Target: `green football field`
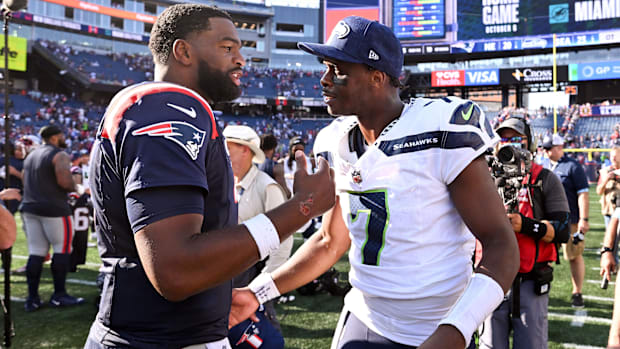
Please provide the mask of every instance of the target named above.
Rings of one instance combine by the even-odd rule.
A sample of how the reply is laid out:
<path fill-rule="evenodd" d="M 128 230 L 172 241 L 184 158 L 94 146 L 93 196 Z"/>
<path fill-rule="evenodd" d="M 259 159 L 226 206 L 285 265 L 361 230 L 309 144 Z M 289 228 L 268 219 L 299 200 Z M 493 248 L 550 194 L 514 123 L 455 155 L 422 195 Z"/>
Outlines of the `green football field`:
<path fill-rule="evenodd" d="M 586 236 L 586 250 L 584 254 L 586 265 L 586 274 L 584 288 L 585 309 L 575 310 L 570 306 L 571 284 L 568 263 L 562 260 L 562 264 L 556 267 L 550 296 L 549 315 L 549 348 L 605 348 L 612 312 L 614 282 L 607 290 L 600 289 L 599 262 L 598 250 L 604 235 L 604 225 L 597 194 L 591 187 L 590 214 L 591 230 Z M 92 247 L 88 250 L 88 264 L 80 267 L 77 273 L 69 273 L 67 288 L 72 295 L 83 297 L 88 301 L 85 305 L 72 308 L 60 309 L 45 307 L 33 313 L 25 313 L 23 309 L 26 293 L 26 281 L 24 275 L 11 275 L 12 312 L 16 335 L 12 340 L 12 348 L 81 348 L 96 312 L 94 302 L 98 292 L 95 282 L 99 260 L 96 248 Z M 342 304 L 342 298 L 331 296 L 325 293 L 313 296 L 302 296 L 294 292 L 295 300 L 278 306 L 278 314 L 281 321 L 287 348 L 328 348 Z M 17 241 L 13 249 L 13 269 L 26 263 L 27 249 L 24 235 L 20 228 Z M 45 264 L 40 289 L 42 300 L 47 301 L 53 290 L 49 264 Z M 336 266 L 339 271 L 347 272 L 348 264 L 344 259 Z M 301 239 L 296 236 L 296 247 L 301 243 Z M 17 225 L 21 226 L 20 218 Z"/>

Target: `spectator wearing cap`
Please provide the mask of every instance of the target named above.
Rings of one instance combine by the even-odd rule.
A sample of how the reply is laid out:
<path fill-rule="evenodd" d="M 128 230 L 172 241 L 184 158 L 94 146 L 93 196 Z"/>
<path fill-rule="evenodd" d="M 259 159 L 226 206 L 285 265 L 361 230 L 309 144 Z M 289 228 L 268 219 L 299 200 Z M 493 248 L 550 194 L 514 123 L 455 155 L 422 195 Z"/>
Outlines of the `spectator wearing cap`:
<path fill-rule="evenodd" d="M 56 125 L 52 124 L 44 127 L 39 132 L 44 143 L 28 155 L 24 163 L 24 193 L 22 203 L 20 207 L 28 233 L 27 238 L 28 242 L 29 256 L 26 268 L 26 275 L 28 286 L 28 296 L 24 309 L 29 312 L 39 309 L 42 303 L 38 292 L 44 259 L 51 245 L 54 253 L 52 259 L 51 270 L 54 283 L 54 292 L 50 299 L 50 306 L 57 307 L 75 305 L 83 303 L 84 299 L 69 296 L 65 288 L 66 276 L 70 267 L 71 249 L 73 230 L 71 212 L 67 199 L 67 193 L 75 191 L 75 184 L 70 169 L 70 156 L 62 150 L 66 148 L 65 137 L 62 130 Z"/>
<path fill-rule="evenodd" d="M 265 155 L 260 147 L 261 142 L 255 131 L 248 126 L 238 125 L 229 125 L 223 131 L 230 157 L 232 169 L 236 180 L 236 192 L 238 200 L 238 220 L 242 222 L 273 209 L 286 201 L 284 193 L 275 180 L 265 173 L 259 170 L 254 164 L 262 164 L 265 160 Z M 234 287 L 246 287 L 250 281 L 264 270 L 266 272 L 271 272 L 284 263 L 290 256 L 293 245 L 293 237 L 291 236 L 281 242 L 280 248 L 270 255 L 267 260 L 259 262 L 234 279 Z M 268 319 L 280 332 L 280 325 L 276 318 L 275 309 L 272 301 L 265 304 Z"/>
<path fill-rule="evenodd" d="M 571 239 L 563 246 L 564 258 L 569 261 L 570 265 L 572 285 L 572 290 L 571 303 L 574 308 L 583 308 L 584 304 L 582 294 L 582 290 L 585 274 L 585 263 L 582 255 L 585 247 L 584 235 L 589 231 L 589 185 L 585 172 L 580 164 L 574 159 L 569 157 L 564 154 L 564 142 L 561 136 L 554 134 L 551 136 L 546 136 L 543 140 L 543 146 L 550 160 L 551 165 L 551 169 L 560 179 L 563 185 L 568 201 L 570 210 L 570 227 Z"/>

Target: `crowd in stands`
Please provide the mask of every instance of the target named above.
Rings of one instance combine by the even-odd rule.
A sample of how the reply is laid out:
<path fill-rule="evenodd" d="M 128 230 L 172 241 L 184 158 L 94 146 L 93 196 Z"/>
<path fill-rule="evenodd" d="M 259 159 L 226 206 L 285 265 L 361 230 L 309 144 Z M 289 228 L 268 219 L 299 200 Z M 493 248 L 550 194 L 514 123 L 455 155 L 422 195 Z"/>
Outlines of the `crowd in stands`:
<path fill-rule="evenodd" d="M 276 96 L 291 97 L 304 97 L 321 98 L 321 88 L 319 82 L 323 72 L 317 71 L 308 71 L 281 69 L 254 67 L 245 67 L 244 72 L 243 87 L 247 95 L 255 95 L 258 93 L 264 95 L 270 95 L 274 92 L 269 91 L 275 89 Z"/>
<path fill-rule="evenodd" d="M 116 85 L 127 86 L 138 82 L 152 80 L 153 76 L 154 66 L 151 55 L 120 53 L 99 54 L 91 50 L 78 50 L 73 46 L 53 41 L 43 40 L 37 40 L 37 43 L 46 49 L 55 57 L 59 59 L 71 69 L 84 76 L 91 82 Z"/>
<path fill-rule="evenodd" d="M 591 112 L 591 104 L 587 103 L 582 105 L 573 105 L 566 107 L 561 107 L 557 109 L 558 134 L 562 136 L 566 143 L 566 148 L 572 149 L 583 148 L 608 148 L 620 141 L 620 119 L 613 116 L 590 116 Z M 492 122 L 493 126 L 499 125 L 502 121 L 509 117 L 521 117 L 527 119 L 532 124 L 534 136 L 537 144 L 541 144 L 544 137 L 553 134 L 553 110 L 544 108 L 530 111 L 524 108 L 504 107 L 494 118 Z M 613 125 L 608 123 L 613 121 Z M 596 125 L 600 127 L 592 127 Z"/>
<path fill-rule="evenodd" d="M 65 132 L 69 152 L 75 154 L 84 151 L 89 151 L 94 141 L 98 125 L 105 110 L 105 106 L 89 102 L 81 102 L 72 97 L 61 94 L 48 94 L 32 91 L 28 92 L 24 91 L 18 95 L 10 95 L 11 100 L 19 100 L 19 96 L 31 103 L 26 108 L 20 107 L 19 109 L 32 109 L 24 112 L 11 112 L 12 125 L 11 140 L 16 141 L 28 135 L 36 135 L 40 128 L 51 123 L 59 125 Z M 228 124 L 247 125 L 255 129 L 259 135 L 266 133 L 272 133 L 280 140 L 280 144 L 276 152 L 276 156 L 286 156 L 288 140 L 294 137 L 301 137 L 308 146 L 309 153 L 317 132 L 331 120 L 321 119 L 307 120 L 307 112 L 299 111 L 287 113 L 279 111 L 272 112 L 269 108 L 252 108 L 250 113 L 246 107 L 247 115 L 240 114 L 240 110 L 235 110 L 233 115 L 222 114 L 218 117 L 219 125 L 223 130 Z M 0 143 L 4 142 L 4 127 L 0 131 Z M 0 119 L 0 125 L 4 121 Z"/>
<path fill-rule="evenodd" d="M 154 68 L 152 57 L 148 55 L 121 53 L 113 53 L 103 54 L 90 50 L 77 50 L 74 46 L 46 40 L 38 40 L 37 42 L 54 56 L 59 59 L 71 69 L 82 75 L 92 82 L 97 83 L 127 86 L 136 82 L 152 80 Z M 308 71 L 250 66 L 245 66 L 242 81 L 245 96 L 258 96 L 273 97 L 280 96 L 288 98 L 321 98 L 321 89 L 319 81 L 323 72 L 317 71 Z"/>

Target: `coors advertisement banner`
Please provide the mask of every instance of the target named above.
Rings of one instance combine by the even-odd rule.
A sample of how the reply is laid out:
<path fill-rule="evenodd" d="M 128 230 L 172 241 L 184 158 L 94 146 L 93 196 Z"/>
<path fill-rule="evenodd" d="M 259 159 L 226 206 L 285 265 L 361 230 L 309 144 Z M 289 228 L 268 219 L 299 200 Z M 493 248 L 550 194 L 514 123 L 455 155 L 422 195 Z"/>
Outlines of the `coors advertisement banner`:
<path fill-rule="evenodd" d="M 546 35 L 556 33 L 584 32 L 620 28 L 620 1 L 616 0 L 567 1 L 557 0 L 457 0 L 458 40 L 476 40 L 494 38 L 520 37 L 534 35 Z"/>
<path fill-rule="evenodd" d="M 547 66 L 545 67 L 530 67 L 506 69 L 500 69 L 500 84 L 505 85 L 537 84 L 542 83 L 553 83 L 553 66 Z M 568 66 L 557 66 L 557 82 L 568 81 Z"/>

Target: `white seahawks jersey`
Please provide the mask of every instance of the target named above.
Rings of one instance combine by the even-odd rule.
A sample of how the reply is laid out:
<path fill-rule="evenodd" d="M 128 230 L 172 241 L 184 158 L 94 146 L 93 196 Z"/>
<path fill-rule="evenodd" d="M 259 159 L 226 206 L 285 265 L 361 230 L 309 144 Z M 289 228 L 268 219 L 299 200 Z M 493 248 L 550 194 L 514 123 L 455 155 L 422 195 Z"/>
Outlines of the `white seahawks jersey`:
<path fill-rule="evenodd" d="M 453 97 L 438 99 L 417 99 L 406 105 L 400 117 L 387 126 L 374 144 L 366 146 L 365 152 L 359 157 L 354 144 L 363 142 L 356 117 L 340 117 L 318 133 L 314 148 L 315 154 L 327 157 L 336 172 L 336 186 L 345 222 L 350 231 L 351 247 L 349 254 L 351 283 L 354 287 L 345 300 L 345 306 L 374 331 L 394 341 L 409 345 L 420 345 L 435 329 L 465 288 L 472 274 L 471 258 L 474 248 L 474 238 L 463 221 L 450 198 L 448 186 L 469 164 L 499 140 L 482 111 L 472 102 Z"/>

